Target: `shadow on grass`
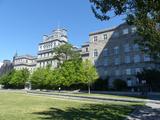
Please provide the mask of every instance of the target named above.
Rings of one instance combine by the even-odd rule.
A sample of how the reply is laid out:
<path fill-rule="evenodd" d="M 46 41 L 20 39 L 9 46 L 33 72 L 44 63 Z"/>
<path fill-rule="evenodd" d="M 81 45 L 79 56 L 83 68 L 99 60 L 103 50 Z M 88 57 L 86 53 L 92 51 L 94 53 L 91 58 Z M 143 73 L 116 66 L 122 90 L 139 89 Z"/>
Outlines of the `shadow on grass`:
<path fill-rule="evenodd" d="M 45 111 L 33 113 L 34 114 L 40 115 L 40 118 L 43 120 L 82 120 L 80 119 L 87 120 L 119 120 L 123 120 L 126 116 L 127 115 L 132 111 L 135 106 L 119 105 L 97 104 L 86 104 L 78 108 L 70 107 L 65 109 L 65 110 L 57 108 L 52 107 L 47 111 Z"/>

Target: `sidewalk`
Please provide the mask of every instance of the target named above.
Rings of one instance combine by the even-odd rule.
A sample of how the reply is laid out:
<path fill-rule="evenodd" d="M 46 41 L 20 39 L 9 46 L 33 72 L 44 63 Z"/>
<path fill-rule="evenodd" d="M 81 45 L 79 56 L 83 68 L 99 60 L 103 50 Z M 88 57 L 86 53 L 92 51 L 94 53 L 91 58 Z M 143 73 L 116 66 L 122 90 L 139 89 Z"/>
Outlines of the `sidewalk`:
<path fill-rule="evenodd" d="M 110 97 L 94 96 L 90 96 L 78 95 L 78 96 L 74 94 L 62 93 L 47 92 L 37 91 L 29 91 L 26 93 L 32 94 L 47 95 L 56 97 L 60 98 L 71 99 L 88 100 L 105 102 L 109 101 L 113 101 L 128 102 L 140 102 L 151 103 L 155 103 L 160 104 L 160 101 L 156 100 L 152 100 L 137 98 L 125 98 L 121 97 L 123 98 L 117 97 L 119 98 Z"/>
<path fill-rule="evenodd" d="M 135 110 L 126 120 L 160 120 L 160 104 L 152 103 L 146 103 L 146 106 L 140 108 Z"/>

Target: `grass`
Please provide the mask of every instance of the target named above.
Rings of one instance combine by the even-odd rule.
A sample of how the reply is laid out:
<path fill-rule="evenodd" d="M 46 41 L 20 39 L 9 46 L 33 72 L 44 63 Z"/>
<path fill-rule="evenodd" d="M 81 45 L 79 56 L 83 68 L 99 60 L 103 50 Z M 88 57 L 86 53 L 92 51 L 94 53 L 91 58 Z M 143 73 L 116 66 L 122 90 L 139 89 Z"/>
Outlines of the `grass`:
<path fill-rule="evenodd" d="M 93 103 L 78 101 L 73 101 L 57 99 L 53 99 L 52 97 L 42 96 L 34 96 L 23 93 L 22 93 L 1 92 L 0 93 L 0 120 L 98 120 L 123 120 L 126 116 L 127 115 L 133 111 L 134 107 L 138 105 L 142 105 L 143 104 L 135 103 L 129 103 L 117 102 L 111 103 L 113 102 L 105 103 Z"/>

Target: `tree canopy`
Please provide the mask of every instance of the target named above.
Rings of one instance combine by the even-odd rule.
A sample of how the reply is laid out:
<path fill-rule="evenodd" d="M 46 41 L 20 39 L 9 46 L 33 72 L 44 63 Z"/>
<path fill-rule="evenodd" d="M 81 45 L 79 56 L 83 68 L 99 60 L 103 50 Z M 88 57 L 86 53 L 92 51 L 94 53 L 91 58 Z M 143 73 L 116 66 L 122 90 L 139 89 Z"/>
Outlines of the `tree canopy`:
<path fill-rule="evenodd" d="M 138 73 L 136 74 L 138 75 L 136 75 L 139 80 L 141 81 L 145 80 L 147 85 L 148 85 L 151 91 L 160 91 L 160 70 L 152 69 L 144 69 L 144 70 Z"/>
<path fill-rule="evenodd" d="M 96 69 L 89 60 L 85 60 L 87 61 L 82 62 L 82 83 L 84 83 L 88 85 L 88 92 L 90 95 L 90 88 L 93 83 L 98 79 L 98 74 L 96 70 Z"/>
<path fill-rule="evenodd" d="M 113 17 L 122 15 L 126 16 L 126 20 L 128 24 L 133 25 L 135 25 L 137 28 L 137 32 L 141 37 L 142 35 L 142 39 L 136 41 L 141 47 L 142 51 L 143 51 L 149 54 L 154 58 L 160 57 L 160 46 L 159 48 L 160 42 L 160 1 L 158 0 L 90 0 L 90 1 L 92 4 L 92 10 L 96 17 L 97 18 L 103 21 L 104 20 L 108 20 L 113 18 Z M 110 14 L 111 12 L 115 14 Z M 145 49 L 147 48 L 148 50 Z"/>
<path fill-rule="evenodd" d="M 53 49 L 54 57 L 53 58 L 58 61 L 58 63 L 59 65 L 63 63 L 64 61 L 69 60 L 73 60 L 80 59 L 80 53 L 74 49 L 74 48 L 71 44 L 65 43 L 65 44 L 58 46 L 60 47 L 56 47 Z"/>
<path fill-rule="evenodd" d="M 0 84 L 4 85 L 5 88 L 18 88 L 23 89 L 25 85 L 25 83 L 29 80 L 29 76 L 30 74 L 28 70 L 27 69 L 24 69 L 20 70 L 13 70 L 10 72 L 6 74 L 1 77 L 0 78 Z"/>

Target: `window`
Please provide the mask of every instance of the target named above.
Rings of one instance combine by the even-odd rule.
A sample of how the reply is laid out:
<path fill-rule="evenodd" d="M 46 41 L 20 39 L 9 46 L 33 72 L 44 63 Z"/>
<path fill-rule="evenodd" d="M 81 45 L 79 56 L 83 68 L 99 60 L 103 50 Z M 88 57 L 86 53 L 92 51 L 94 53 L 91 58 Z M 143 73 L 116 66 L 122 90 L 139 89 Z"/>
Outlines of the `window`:
<path fill-rule="evenodd" d="M 118 32 L 114 32 L 113 35 L 114 37 L 118 37 L 119 35 L 119 33 Z"/>
<path fill-rule="evenodd" d="M 108 64 L 108 58 L 105 58 L 104 61 L 104 65 L 107 66 Z"/>
<path fill-rule="evenodd" d="M 115 70 L 115 76 L 119 76 L 120 75 L 120 71 L 119 70 Z"/>
<path fill-rule="evenodd" d="M 89 52 L 88 47 L 86 48 L 86 52 Z"/>
<path fill-rule="evenodd" d="M 108 50 L 106 47 L 103 51 L 103 56 L 108 56 L 109 55 Z"/>
<path fill-rule="evenodd" d="M 126 75 L 131 75 L 131 69 L 126 69 Z"/>
<path fill-rule="evenodd" d="M 96 42 L 98 38 L 97 36 L 94 36 L 93 40 L 94 38 L 94 42 Z"/>
<path fill-rule="evenodd" d="M 134 33 L 138 30 L 137 29 L 136 27 L 132 27 L 131 29 L 133 34 Z"/>
<path fill-rule="evenodd" d="M 139 45 L 138 44 L 134 44 L 133 47 L 134 51 L 139 51 Z"/>
<path fill-rule="evenodd" d="M 135 55 L 134 58 L 134 62 L 136 63 L 140 62 L 140 55 Z"/>
<path fill-rule="evenodd" d="M 135 68 L 135 72 L 136 74 L 142 70 L 139 68 Z"/>
<path fill-rule="evenodd" d="M 130 48 L 129 44 L 125 44 L 124 47 L 124 52 L 130 52 Z"/>
<path fill-rule="evenodd" d="M 132 80 L 129 78 L 127 78 L 127 86 L 130 87 L 132 86 Z"/>
<path fill-rule="evenodd" d="M 151 60 L 151 59 L 149 55 L 144 55 L 144 61 L 147 62 Z"/>
<path fill-rule="evenodd" d="M 98 50 L 96 49 L 94 49 L 94 57 L 97 57 L 98 55 Z"/>
<path fill-rule="evenodd" d="M 116 60 L 114 61 L 115 65 L 121 64 L 120 63 L 120 58 L 118 57 L 114 59 Z"/>
<path fill-rule="evenodd" d="M 114 48 L 114 54 L 118 54 L 119 52 L 119 47 L 117 46 L 115 47 Z"/>
<path fill-rule="evenodd" d="M 130 63 L 131 61 L 130 56 L 125 56 L 125 63 Z"/>
<path fill-rule="evenodd" d="M 104 40 L 107 40 L 107 34 L 104 34 Z"/>
<path fill-rule="evenodd" d="M 128 34 L 128 28 L 124 29 L 123 30 L 123 35 Z"/>
<path fill-rule="evenodd" d="M 54 42 L 54 48 L 56 46 L 56 42 Z"/>
<path fill-rule="evenodd" d="M 107 76 L 108 76 L 108 71 L 104 71 L 104 75 Z"/>

